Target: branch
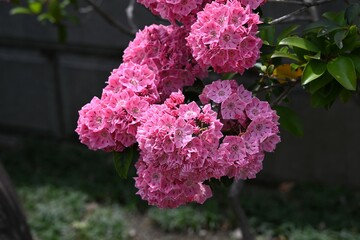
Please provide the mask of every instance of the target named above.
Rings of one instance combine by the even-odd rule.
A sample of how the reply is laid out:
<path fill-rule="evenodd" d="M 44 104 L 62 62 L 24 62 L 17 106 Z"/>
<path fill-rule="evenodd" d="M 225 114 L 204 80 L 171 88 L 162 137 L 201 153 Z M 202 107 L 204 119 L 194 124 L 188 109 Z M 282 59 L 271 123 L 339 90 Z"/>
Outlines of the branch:
<path fill-rule="evenodd" d="M 290 86 L 281 93 L 270 105 L 271 107 L 272 108 L 278 105 L 288 96 L 291 91 L 296 85 L 291 85 L 293 86 Z"/>
<path fill-rule="evenodd" d="M 265 86 L 259 89 L 252 91 L 254 93 L 259 93 L 265 91 L 271 90 L 275 88 L 290 86 L 296 85 L 296 84 L 300 83 L 300 80 L 293 80 L 283 83 L 278 83 L 271 85 Z"/>
<path fill-rule="evenodd" d="M 138 28 L 134 21 L 134 16 L 133 14 L 135 6 L 135 0 L 130 0 L 129 3 L 128 7 L 126 9 L 126 13 L 128 22 L 131 27 L 131 31 L 134 33 L 136 33 L 138 30 Z"/>
<path fill-rule="evenodd" d="M 268 2 L 284 3 L 294 4 L 303 5 L 304 5 L 304 2 L 295 0 L 268 0 Z"/>
<path fill-rule="evenodd" d="M 312 7 L 324 4 L 330 2 L 335 1 L 333 0 L 320 0 L 320 1 L 308 3 L 309 2 L 303 2 L 304 7 L 297 9 L 298 10 L 292 12 L 288 14 L 273 20 L 268 23 L 269 24 L 276 24 L 284 21 L 290 18 L 292 18 L 296 15 L 302 12 L 303 12 L 309 8 Z"/>
<path fill-rule="evenodd" d="M 241 239 L 246 240 L 254 240 L 254 236 L 252 234 L 250 230 L 250 225 L 248 221 L 245 213 L 240 204 L 239 200 L 239 196 L 240 192 L 244 185 L 243 180 L 234 180 L 234 181 L 231 186 L 230 190 L 229 197 L 233 206 L 234 211 L 238 221 L 238 225 L 240 228 L 242 232 L 243 238 Z"/>
<path fill-rule="evenodd" d="M 128 29 L 120 23 L 111 17 L 104 11 L 92 0 L 85 0 L 100 16 L 112 26 L 114 27 L 122 33 L 128 35 L 132 37 L 134 36 L 135 32 L 132 31 Z"/>

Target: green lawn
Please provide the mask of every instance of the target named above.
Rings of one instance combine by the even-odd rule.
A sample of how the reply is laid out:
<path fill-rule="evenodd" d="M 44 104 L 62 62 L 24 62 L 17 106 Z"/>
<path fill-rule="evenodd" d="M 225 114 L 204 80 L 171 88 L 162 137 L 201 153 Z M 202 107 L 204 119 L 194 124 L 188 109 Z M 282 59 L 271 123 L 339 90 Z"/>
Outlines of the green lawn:
<path fill-rule="evenodd" d="M 12 179 L 15 185 L 26 212 L 35 239 L 44 240 L 54 240 L 127 239 L 127 214 L 132 211 L 143 213 L 145 217 L 149 218 L 165 232 L 179 232 L 198 231 L 203 228 L 211 231 L 228 230 L 235 228 L 233 212 L 229 207 L 226 190 L 223 186 L 218 186 L 214 197 L 203 205 L 191 205 L 172 210 L 162 210 L 151 208 L 136 195 L 132 176 L 125 180 L 120 179 L 115 172 L 110 154 L 93 152 L 78 144 L 62 143 L 48 140 L 34 139 L 22 141 L 16 148 L 10 149 L 0 148 L 0 158 Z M 246 186 L 241 197 L 242 204 L 249 217 L 252 226 L 256 231 L 259 239 L 267 239 L 282 240 L 290 239 L 299 240 L 321 240 L 360 239 L 360 192 L 348 190 L 338 187 L 326 187 L 296 184 L 286 192 L 279 191 L 276 184 L 268 186 L 251 181 Z M 130 169 L 130 175 L 134 175 L 134 169 Z"/>

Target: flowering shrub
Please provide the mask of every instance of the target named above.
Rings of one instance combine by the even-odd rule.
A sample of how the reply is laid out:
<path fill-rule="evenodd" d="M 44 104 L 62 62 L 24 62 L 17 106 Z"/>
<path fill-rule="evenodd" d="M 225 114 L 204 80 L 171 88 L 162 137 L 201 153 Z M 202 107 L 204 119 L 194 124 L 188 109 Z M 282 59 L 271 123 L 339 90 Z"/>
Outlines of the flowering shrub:
<path fill-rule="evenodd" d="M 223 3 L 212 2 L 204 7 L 205 1 L 158 1 L 140 1 L 154 12 L 170 20 L 174 24 L 170 26 L 152 25 L 139 32 L 124 52 L 123 64 L 112 72 L 100 100 L 96 97 L 79 111 L 78 126 L 76 130 L 82 143 L 86 144 L 90 149 L 120 152 L 137 142 L 140 156 L 136 164 L 137 174 L 135 186 L 139 189 L 138 194 L 150 204 L 163 208 L 172 208 L 191 202 L 202 203 L 212 195 L 211 188 L 204 182 L 213 178 L 219 179 L 224 176 L 246 179 L 253 178 L 261 169 L 265 151 L 273 151 L 280 140 L 278 133 L 278 117 L 267 102 L 261 101 L 234 80 L 223 81 L 219 80 L 205 86 L 199 97 L 203 106 L 199 106 L 195 101 L 185 104 L 185 97 L 181 92 L 184 86 L 191 86 L 197 77 L 204 77 L 210 65 L 216 72 L 237 72 L 242 74 L 244 70 L 253 66 L 260 53 L 261 41 L 256 35 L 260 21 L 258 15 L 251 12 L 251 6 L 242 6 L 240 2 L 230 1 Z M 193 24 L 189 28 L 176 26 L 175 20 Z"/>
<path fill-rule="evenodd" d="M 77 132 L 81 141 L 91 149 L 116 152 L 115 165 L 121 176 L 126 176 L 135 148 L 139 153 L 139 158 L 135 164 L 137 175 L 135 182 L 139 195 L 150 204 L 163 208 L 173 208 L 192 202 L 202 203 L 213 194 L 208 182 L 225 177 L 237 179 L 255 178 L 260 169 L 266 152 L 273 152 L 280 141 L 279 130 L 279 120 L 285 128 L 301 134 L 298 124 L 286 120 L 297 118 L 285 107 L 276 106 L 277 112 L 271 108 L 282 102 L 293 87 L 300 83 L 312 94 L 314 105 L 329 107 L 339 97 L 344 100 L 355 91 L 360 73 L 359 60 L 359 19 L 360 5 L 351 6 L 342 16 L 326 15 L 327 20 L 318 25 L 310 26 L 304 37 L 290 36 L 296 28 L 290 28 L 275 41 L 272 24 L 283 19 L 275 19 L 258 27 L 262 22 L 258 14 L 253 11 L 266 1 L 228 0 L 138 0 L 153 12 L 170 21 L 171 26 L 151 25 L 139 32 L 124 52 L 123 63 L 112 72 L 100 99 L 95 97 L 79 111 Z M 237 79 L 209 81 L 204 79 L 208 72 L 224 73 L 223 78 L 229 79 L 236 74 L 242 75 L 246 69 L 257 69 L 261 78 L 254 83 L 251 93 Z M 264 92 L 267 101 L 263 101 L 253 94 Z M 278 58 L 292 59 L 292 64 L 279 62 Z M 322 24 L 337 25 L 328 32 Z M 260 56 L 260 49 L 264 44 L 268 53 Z M 261 38 L 257 36 L 259 30 L 264 29 Z"/>

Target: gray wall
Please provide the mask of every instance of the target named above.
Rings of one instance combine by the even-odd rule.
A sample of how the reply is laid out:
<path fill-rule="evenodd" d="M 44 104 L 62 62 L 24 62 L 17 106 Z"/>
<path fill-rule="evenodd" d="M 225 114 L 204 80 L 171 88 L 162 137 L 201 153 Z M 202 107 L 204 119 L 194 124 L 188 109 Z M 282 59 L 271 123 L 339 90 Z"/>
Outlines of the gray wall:
<path fill-rule="evenodd" d="M 93 12 L 84 15 L 80 25 L 70 25 L 67 45 L 58 44 L 56 40 L 56 30 L 51 26 L 42 26 L 30 16 L 8 16 L 9 6 L 0 1 L 0 134 L 28 132 L 59 137 L 74 137 L 78 110 L 95 95 L 99 96 L 107 78 L 111 70 L 120 64 L 122 51 L 131 38 L 121 34 Z M 360 111 L 358 101 L 353 100 L 348 104 L 337 103 L 330 111 L 309 108 L 308 96 L 298 88 L 293 94 L 293 106 L 304 122 L 305 134 L 304 138 L 297 138 L 283 131 L 282 142 L 278 147 L 276 152 L 267 156 L 264 162 L 264 169 L 258 177 L 263 180 L 297 180 L 360 187 L 360 150 L 359 143 L 360 125 Z M 119 21 L 126 22 L 124 11 L 127 1 L 103 1 L 102 8 Z M 154 17 L 141 7 L 137 6 L 136 11 L 136 22 L 140 28 L 155 21 Z M 266 15 L 281 16 L 280 4 L 274 3 L 264 7 Z M 283 12 L 290 11 L 297 6 L 283 7 Z M 330 5 L 326 7 L 336 9 L 341 1 Z"/>

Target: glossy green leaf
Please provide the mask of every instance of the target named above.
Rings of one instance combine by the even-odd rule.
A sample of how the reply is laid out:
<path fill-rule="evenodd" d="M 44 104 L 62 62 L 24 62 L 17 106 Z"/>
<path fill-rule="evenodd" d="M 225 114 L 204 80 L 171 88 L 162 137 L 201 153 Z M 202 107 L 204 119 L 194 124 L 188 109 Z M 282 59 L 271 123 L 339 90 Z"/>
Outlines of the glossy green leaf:
<path fill-rule="evenodd" d="M 300 119 L 296 112 L 291 109 L 287 107 L 281 106 L 276 106 L 275 109 L 277 113 L 280 117 L 279 122 L 280 122 L 280 126 L 291 133 L 297 136 L 303 136 L 304 132 L 301 120 Z"/>
<path fill-rule="evenodd" d="M 334 41 L 336 45 L 337 45 L 339 49 L 342 49 L 344 45 L 343 46 L 343 41 L 347 35 L 349 31 L 347 30 L 340 30 L 342 31 L 338 31 L 334 36 Z"/>
<path fill-rule="evenodd" d="M 338 56 L 338 57 L 330 61 L 327 65 L 327 69 L 332 76 L 346 89 L 351 90 L 356 90 L 356 74 L 355 67 L 351 58 L 343 56 Z"/>
<path fill-rule="evenodd" d="M 327 26 L 323 28 L 322 28 L 317 35 L 317 37 L 325 36 L 326 35 L 335 31 L 343 30 L 345 29 L 344 27 L 336 26 Z"/>
<path fill-rule="evenodd" d="M 300 61 L 298 57 L 294 54 L 284 52 L 276 51 L 275 50 L 274 54 L 271 55 L 271 58 L 288 58 L 294 60 L 298 62 Z"/>
<path fill-rule="evenodd" d="M 11 16 L 12 15 L 23 14 L 32 14 L 31 10 L 27 8 L 23 7 L 14 7 L 16 8 L 12 8 L 10 11 Z"/>
<path fill-rule="evenodd" d="M 28 6 L 32 13 L 37 14 L 39 14 L 41 12 L 42 8 L 42 3 L 35 1 L 31 2 L 30 2 Z"/>
<path fill-rule="evenodd" d="M 135 154 L 134 155 L 135 148 L 133 147 L 128 147 L 122 152 L 114 152 L 113 160 L 114 162 L 115 168 L 118 174 L 121 178 L 127 178 L 128 171 Z"/>
<path fill-rule="evenodd" d="M 320 60 L 321 58 L 321 54 L 319 51 L 317 54 L 313 55 L 304 55 L 304 59 L 308 61 L 312 60 L 310 59 Z"/>
<path fill-rule="evenodd" d="M 318 91 L 332 81 L 333 81 L 333 78 L 327 71 L 322 75 L 315 81 L 310 82 L 307 86 L 309 86 L 309 92 L 312 94 L 316 93 Z"/>
<path fill-rule="evenodd" d="M 306 66 L 304 69 L 303 74 L 301 81 L 302 85 L 305 85 L 309 83 L 318 78 L 324 74 L 327 68 L 327 64 L 324 62 L 317 60 L 311 60 Z"/>
<path fill-rule="evenodd" d="M 297 37 L 289 37 L 282 39 L 279 43 L 279 45 L 287 45 L 296 47 L 309 51 L 318 53 L 320 50 L 318 47 L 311 42 L 303 38 Z"/>

